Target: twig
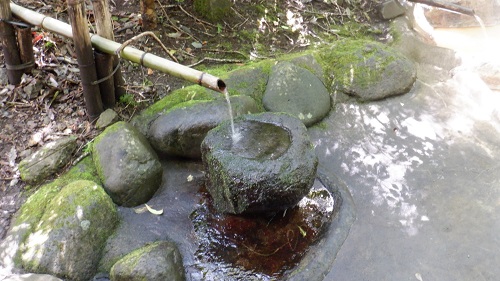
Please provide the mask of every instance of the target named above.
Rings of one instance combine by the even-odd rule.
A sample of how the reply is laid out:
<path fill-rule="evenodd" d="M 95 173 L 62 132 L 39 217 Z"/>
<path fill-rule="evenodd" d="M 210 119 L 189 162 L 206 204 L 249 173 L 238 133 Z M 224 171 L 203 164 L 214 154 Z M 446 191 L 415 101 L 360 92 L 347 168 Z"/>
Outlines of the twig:
<path fill-rule="evenodd" d="M 215 25 L 210 23 L 199 19 L 189 13 L 185 10 L 184 9 L 182 6 L 183 5 L 178 5 L 178 6 L 185 14 L 199 22 L 210 26 L 213 27 L 218 27 Z"/>
<path fill-rule="evenodd" d="M 248 57 L 244 54 L 238 51 L 230 51 L 215 49 L 204 49 L 202 50 L 207 52 L 224 53 L 229 53 L 241 55 L 241 56 L 246 58 Z"/>
<path fill-rule="evenodd" d="M 178 63 L 178 61 L 169 51 L 161 41 L 153 32 L 149 31 L 147 31 L 133 37 L 123 43 L 122 44 L 115 52 L 118 56 L 126 46 L 130 44 L 132 42 L 144 36 L 149 35 L 153 37 L 161 46 L 171 59 L 177 63 Z"/>
<path fill-rule="evenodd" d="M 206 61 L 210 62 L 223 63 L 240 63 L 244 62 L 240 60 L 226 59 L 222 59 L 206 57 L 195 63 L 190 65 L 188 65 L 188 67 L 192 67 L 200 64 Z"/>

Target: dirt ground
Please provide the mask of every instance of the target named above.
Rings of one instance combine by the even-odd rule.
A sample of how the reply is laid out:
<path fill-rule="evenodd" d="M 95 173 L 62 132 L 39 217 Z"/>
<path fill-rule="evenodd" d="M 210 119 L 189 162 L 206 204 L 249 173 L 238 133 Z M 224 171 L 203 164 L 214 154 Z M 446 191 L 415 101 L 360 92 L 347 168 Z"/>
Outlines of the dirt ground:
<path fill-rule="evenodd" d="M 268 58 L 313 47 L 342 38 L 356 36 L 361 33 L 383 36 L 384 24 L 377 19 L 377 6 L 380 1 L 332 1 L 326 4 L 322 1 L 298 0 L 277 1 L 249 0 L 238 1 L 231 7 L 229 16 L 221 22 L 213 23 L 204 20 L 193 10 L 192 0 L 157 0 L 158 27 L 153 30 L 162 41 L 170 55 L 151 37 L 142 37 L 130 44 L 136 48 L 162 56 L 175 58 L 179 63 L 203 69 L 222 64 L 228 65 L 227 69 L 252 61 Z M 9 85 L 0 89 L 0 239 L 4 238 L 13 215 L 25 200 L 37 188 L 28 186 L 20 179 L 17 164 L 46 143 L 67 135 L 78 135 L 78 147 L 73 159 L 78 158 L 86 148 L 88 143 L 99 133 L 87 118 L 76 60 L 71 40 L 38 28 L 33 28 L 33 36 L 36 67 L 31 75 L 24 76 L 20 86 Z M 119 101 L 114 109 L 123 120 L 129 120 L 137 112 L 166 95 L 173 90 L 182 86 L 186 83 L 162 73 L 121 60 L 128 94 Z M 114 24 L 115 40 L 120 43 L 142 32 L 139 0 L 110 0 Z M 67 22 L 66 1 L 17 0 L 12 2 L 41 13 Z M 86 1 L 89 24 L 93 24 L 91 1 Z M 4 53 L 0 51 L 0 67 L 4 67 Z M 71 163 L 59 172 L 61 173 L 70 167 Z"/>

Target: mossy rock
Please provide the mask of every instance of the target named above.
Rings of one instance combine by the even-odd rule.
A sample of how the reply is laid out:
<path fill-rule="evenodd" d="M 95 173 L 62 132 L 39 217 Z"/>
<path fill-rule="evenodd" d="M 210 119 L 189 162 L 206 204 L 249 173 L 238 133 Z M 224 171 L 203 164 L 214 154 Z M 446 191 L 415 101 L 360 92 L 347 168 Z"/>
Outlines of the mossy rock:
<path fill-rule="evenodd" d="M 388 97 L 403 94 L 409 91 L 412 87 L 416 79 L 416 67 L 414 63 L 395 49 L 374 41 L 364 40 L 346 40 L 337 41 L 332 47 L 323 50 L 317 54 L 318 60 L 322 65 L 328 80 L 331 82 L 326 85 L 332 85 L 331 91 L 340 91 L 356 97 L 362 101 L 379 100 Z"/>
<path fill-rule="evenodd" d="M 142 111 L 141 113 L 133 118 L 130 123 L 141 132 L 144 136 L 148 137 L 149 128 L 152 122 L 162 114 L 181 103 L 193 100 L 211 100 L 215 99 L 221 95 L 220 93 L 207 89 L 198 85 L 193 85 L 176 90 Z"/>
<path fill-rule="evenodd" d="M 230 116 L 227 101 L 221 98 L 216 100 L 206 101 L 191 101 L 179 104 L 157 118 L 151 125 L 149 135 L 149 140 L 154 149 L 158 152 L 160 156 L 175 156 L 196 159 L 201 159 L 200 145 L 208 132 L 222 122 L 226 120 L 230 120 Z M 233 116 L 237 116 L 250 113 L 261 112 L 256 103 L 251 97 L 245 96 L 230 96 Z"/>
<path fill-rule="evenodd" d="M 27 272 L 48 273 L 63 278 L 74 280 L 88 280 L 94 276 L 100 258 L 100 254 L 108 237 L 112 234 L 118 222 L 118 217 L 115 206 L 101 186 L 92 181 L 81 180 L 70 183 L 59 191 L 54 187 L 48 186 L 33 195 L 23 207 L 24 211 L 31 210 L 33 223 L 38 220 L 21 246 L 18 261 Z"/>
<path fill-rule="evenodd" d="M 111 280 L 118 281 L 162 280 L 177 281 L 185 280 L 185 275 L 182 261 L 182 257 L 177 247 L 174 243 L 165 241 L 158 241 L 133 251 L 116 262 L 111 269 L 110 274 Z"/>
<path fill-rule="evenodd" d="M 93 159 L 99 176 L 107 193 L 109 194 L 115 203 L 121 206 L 131 207 L 146 203 L 153 195 L 161 184 L 163 170 L 156 154 L 145 137 L 136 129 L 128 123 L 122 121 L 114 124 L 109 127 L 102 133 L 96 137 L 93 146 Z"/>

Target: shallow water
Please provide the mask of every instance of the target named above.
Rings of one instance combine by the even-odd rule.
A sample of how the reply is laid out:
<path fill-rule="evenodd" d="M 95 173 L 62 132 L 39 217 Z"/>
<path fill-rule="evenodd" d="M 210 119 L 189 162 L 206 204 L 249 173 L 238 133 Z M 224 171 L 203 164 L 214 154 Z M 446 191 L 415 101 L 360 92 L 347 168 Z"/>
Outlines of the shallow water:
<path fill-rule="evenodd" d="M 439 46 L 455 50 L 461 55 L 477 61 L 478 59 L 482 59 L 500 61 L 500 36 L 500 25 L 495 26 L 490 26 L 483 29 L 481 27 L 459 28 L 435 28 L 432 35 L 438 46 Z"/>

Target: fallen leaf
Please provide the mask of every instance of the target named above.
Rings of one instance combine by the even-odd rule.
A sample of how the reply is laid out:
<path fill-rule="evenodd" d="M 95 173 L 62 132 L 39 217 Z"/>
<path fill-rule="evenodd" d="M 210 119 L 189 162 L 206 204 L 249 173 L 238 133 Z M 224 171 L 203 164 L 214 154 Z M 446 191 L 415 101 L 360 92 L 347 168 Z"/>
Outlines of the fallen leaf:
<path fill-rule="evenodd" d="M 203 45 L 201 43 L 197 42 L 192 42 L 191 45 L 196 48 L 202 48 Z"/>
<path fill-rule="evenodd" d="M 168 32 L 167 37 L 174 38 L 178 38 L 183 34 L 180 32 L 177 32 L 173 33 L 169 33 Z"/>
<path fill-rule="evenodd" d="M 193 180 L 193 176 L 191 175 L 190 174 L 187 178 L 187 181 L 190 182 Z"/>
<path fill-rule="evenodd" d="M 139 208 L 134 208 L 134 212 L 138 214 L 139 214 L 143 213 L 147 211 L 147 208 L 145 207 L 141 207 Z"/>
<path fill-rule="evenodd" d="M 155 215 L 162 215 L 163 213 L 163 209 L 159 210 L 156 210 L 150 207 L 149 205 L 145 204 L 145 206 L 149 212 Z"/>
<path fill-rule="evenodd" d="M 147 73 L 148 75 L 152 75 L 154 73 L 153 69 L 149 68 L 148 67 Z"/>

